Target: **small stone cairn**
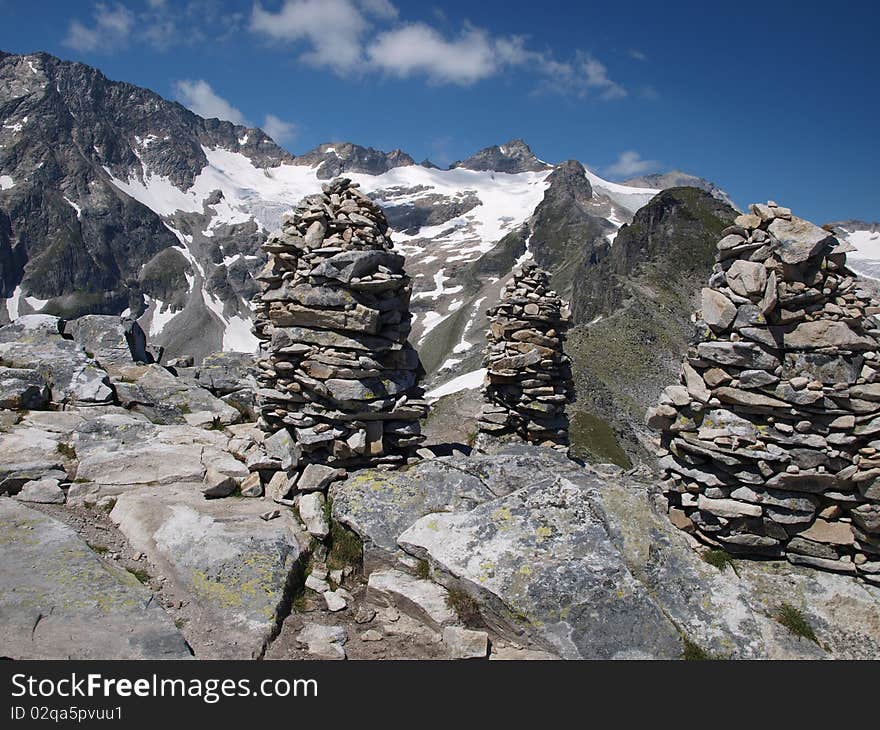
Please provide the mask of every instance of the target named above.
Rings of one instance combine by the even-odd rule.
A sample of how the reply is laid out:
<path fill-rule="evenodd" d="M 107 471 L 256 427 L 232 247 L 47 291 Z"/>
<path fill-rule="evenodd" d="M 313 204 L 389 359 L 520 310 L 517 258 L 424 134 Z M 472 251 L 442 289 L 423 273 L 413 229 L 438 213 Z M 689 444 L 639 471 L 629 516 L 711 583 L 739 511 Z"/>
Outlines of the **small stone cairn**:
<path fill-rule="evenodd" d="M 281 230 L 271 234 L 263 247 L 270 260 L 257 277 L 263 291 L 256 296 L 255 331 L 265 355 L 259 362 L 259 426 L 267 434 L 262 452 L 248 464 L 253 472 L 259 472 L 270 496 L 284 503 L 292 493 L 323 490 L 352 467 L 404 463 L 422 441 L 419 421 L 429 409 L 417 384 L 424 372 L 417 353 L 409 343 L 411 279 L 404 273 L 404 257 L 393 252 L 387 221 L 381 209 L 345 177 L 321 186 L 324 193 L 307 197 L 283 218 Z"/>
<path fill-rule="evenodd" d="M 697 321 L 697 336 L 682 367 L 681 384 L 665 388 L 659 405 L 648 411 L 647 424 L 661 431 L 660 465 L 666 476 L 666 490 L 671 521 L 708 543 L 731 552 L 788 558 L 790 562 L 859 576 L 880 585 L 880 333 L 876 319 L 880 308 L 846 266 L 846 253 L 852 249 L 828 232 L 771 203 L 751 206 L 749 214 L 739 216 L 717 245 L 719 255 L 707 288 L 702 289 L 702 316 Z"/>
<path fill-rule="evenodd" d="M 490 325 L 484 364 L 488 371 L 483 393 L 484 401 L 479 422 L 480 444 L 496 439 L 504 440 L 517 439 L 567 452 L 569 442 L 569 421 L 565 412 L 566 404 L 575 400 L 570 361 L 563 348 L 566 332 L 570 324 L 570 313 L 567 305 L 550 287 L 548 274 L 532 262 L 526 262 L 508 284 L 498 305 L 489 311 Z"/>

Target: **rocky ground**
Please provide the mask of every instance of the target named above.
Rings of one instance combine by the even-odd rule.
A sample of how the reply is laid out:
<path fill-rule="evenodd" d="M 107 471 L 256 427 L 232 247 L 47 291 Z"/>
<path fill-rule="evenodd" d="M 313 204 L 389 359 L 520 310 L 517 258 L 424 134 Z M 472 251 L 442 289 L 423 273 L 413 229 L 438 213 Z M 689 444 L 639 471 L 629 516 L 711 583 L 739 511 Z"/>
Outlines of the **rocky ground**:
<path fill-rule="evenodd" d="M 492 659 L 644 657 L 871 658 L 880 655 L 880 590 L 852 579 L 782 562 L 733 560 L 724 554 L 706 553 L 670 524 L 651 475 L 608 467 L 585 467 L 552 450 L 514 445 L 495 455 L 466 455 L 468 445 L 437 447 L 408 470 L 359 470 L 332 488 L 330 513 L 308 514 L 243 489 L 248 458 L 260 436 L 248 417 L 245 367 L 169 368 L 135 362 L 123 329 L 113 318 L 66 325 L 50 318 L 26 318 L 0 329 L 0 535 L 6 549 L 0 571 L 0 644 L 3 656 L 37 658 L 488 658 Z M 70 333 L 101 332 L 82 345 Z"/>

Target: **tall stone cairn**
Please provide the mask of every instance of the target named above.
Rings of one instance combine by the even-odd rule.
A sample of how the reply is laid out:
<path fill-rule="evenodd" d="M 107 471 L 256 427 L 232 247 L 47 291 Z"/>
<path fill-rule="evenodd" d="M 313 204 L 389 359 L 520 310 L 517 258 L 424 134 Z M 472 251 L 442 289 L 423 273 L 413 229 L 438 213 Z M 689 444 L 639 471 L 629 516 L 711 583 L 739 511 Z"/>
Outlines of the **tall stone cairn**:
<path fill-rule="evenodd" d="M 846 265 L 847 247 L 828 232 L 771 203 L 753 206 L 723 233 L 709 286 L 701 290 L 702 306 L 695 340 L 682 367 L 681 384 L 665 388 L 659 406 L 648 410 L 647 424 L 661 431 L 660 464 L 664 472 L 671 521 L 710 544 L 737 553 L 785 557 L 791 562 L 859 576 L 880 585 L 880 365 L 877 317 L 880 308 Z"/>
<path fill-rule="evenodd" d="M 575 400 L 570 361 L 563 348 L 566 332 L 570 325 L 569 306 L 550 288 L 549 275 L 532 262 L 526 262 L 507 286 L 498 305 L 489 310 L 490 324 L 484 362 L 487 372 L 482 411 L 479 421 L 479 434 L 504 440 L 518 439 L 567 451 L 569 440 L 569 421 L 565 412 L 566 404 Z"/>
<path fill-rule="evenodd" d="M 251 461 L 251 470 L 260 473 L 269 495 L 282 502 L 294 492 L 322 490 L 353 466 L 404 463 L 422 440 L 419 421 L 429 409 L 417 384 L 424 372 L 417 353 L 409 343 L 411 279 L 404 273 L 404 256 L 393 253 L 388 224 L 382 210 L 345 177 L 322 185 L 323 194 L 308 196 L 283 218 L 281 230 L 271 234 L 263 246 L 270 260 L 257 277 L 263 290 L 256 298 L 255 330 L 265 356 L 259 361 L 259 426 L 267 433 L 262 456 Z"/>

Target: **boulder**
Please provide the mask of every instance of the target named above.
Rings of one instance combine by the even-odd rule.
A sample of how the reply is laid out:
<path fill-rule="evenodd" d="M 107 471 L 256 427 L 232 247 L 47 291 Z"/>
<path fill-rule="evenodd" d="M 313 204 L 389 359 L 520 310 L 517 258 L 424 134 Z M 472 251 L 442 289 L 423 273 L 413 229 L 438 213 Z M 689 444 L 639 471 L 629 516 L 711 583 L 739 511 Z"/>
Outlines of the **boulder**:
<path fill-rule="evenodd" d="M 19 659 L 77 659 L 100 660 L 143 659 L 185 659 L 192 656 L 188 646 L 170 618 L 152 598 L 150 591 L 131 574 L 99 558 L 70 527 L 10 499 L 0 497 L 0 533 L 8 546 L 0 567 L 0 640 L 3 656 Z"/>
<path fill-rule="evenodd" d="M 363 513 L 346 506 L 348 515 L 370 513 L 375 518 L 349 522 L 366 546 L 386 541 L 395 531 L 408 554 L 431 563 L 431 577 L 456 595 L 456 605 L 470 604 L 493 638 L 510 640 L 541 657 L 656 656 L 676 658 L 682 655 L 681 635 L 711 656 L 733 658 L 875 657 L 880 651 L 880 590 L 857 582 L 847 575 L 818 573 L 808 566 L 737 560 L 736 570 L 720 570 L 702 559 L 686 535 L 671 524 L 657 486 L 634 476 L 595 471 L 570 461 L 554 450 L 518 445 L 491 456 L 438 458 L 405 472 L 364 471 L 334 488 L 350 506 L 363 499 L 369 507 Z M 407 508 L 405 520 L 398 516 L 399 494 L 430 495 L 448 481 L 438 464 L 478 478 L 484 497 L 448 501 L 441 507 Z M 782 602 L 795 604 L 818 634 L 822 646 L 796 638 L 773 618 Z M 811 494 L 767 490 L 764 501 L 792 499 L 792 507 L 808 506 Z M 753 501 L 752 495 L 739 493 L 740 501 Z"/>
<path fill-rule="evenodd" d="M 249 658 L 261 656 L 268 641 L 273 635 L 289 600 L 288 583 L 293 573 L 302 569 L 308 538 L 301 532 L 288 510 L 272 521 L 260 520 L 260 514 L 266 507 L 258 500 L 205 500 L 198 491 L 184 485 L 169 485 L 160 487 L 144 487 L 121 495 L 109 515 L 134 548 L 144 553 L 161 572 L 179 594 L 186 597 L 189 614 L 188 630 L 198 634 L 222 626 L 222 641 L 206 649 L 205 658 Z"/>

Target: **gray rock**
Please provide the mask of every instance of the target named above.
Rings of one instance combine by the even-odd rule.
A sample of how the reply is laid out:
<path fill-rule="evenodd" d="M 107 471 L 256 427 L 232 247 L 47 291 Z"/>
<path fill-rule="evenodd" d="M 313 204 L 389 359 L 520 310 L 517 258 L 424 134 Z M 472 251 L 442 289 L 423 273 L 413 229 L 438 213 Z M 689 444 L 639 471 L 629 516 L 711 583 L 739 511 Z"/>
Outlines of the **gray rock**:
<path fill-rule="evenodd" d="M 341 478 L 340 470 L 321 464 L 317 464 L 313 463 L 306 466 L 297 481 L 296 488 L 300 491 L 311 491 L 324 490 L 334 481 Z"/>
<path fill-rule="evenodd" d="M 729 365 L 749 369 L 756 369 L 773 370 L 777 364 L 776 358 L 758 345 L 753 343 L 717 341 L 719 342 L 701 342 L 698 346 L 699 357 L 724 365 Z"/>
<path fill-rule="evenodd" d="M 4 656 L 19 659 L 184 659 L 192 656 L 186 643 L 168 616 L 152 598 L 151 592 L 130 574 L 99 558 L 72 529 L 48 516 L 9 499 L 0 498 L 0 533 L 7 547 L 0 569 L 0 643 Z"/>
<path fill-rule="evenodd" d="M 325 513 L 326 501 L 322 492 L 311 492 L 300 497 L 297 504 L 300 516 L 305 524 L 308 531 L 312 536 L 320 540 L 325 539 L 330 533 L 330 526 Z"/>
<path fill-rule="evenodd" d="M 49 504 L 63 504 L 66 500 L 66 495 L 61 489 L 57 479 L 46 478 L 39 480 L 26 482 L 22 487 L 21 491 L 16 494 L 15 498 L 20 501 L 25 502 Z"/>
<path fill-rule="evenodd" d="M 568 479 L 560 478 L 551 487 L 525 488 L 463 514 L 432 514 L 422 518 L 400 536 L 399 543 L 409 552 L 427 557 L 441 570 L 460 581 L 485 610 L 482 617 L 503 636 L 512 638 L 524 631 L 534 642 L 566 658 L 673 656 L 680 650 L 677 632 L 628 569 L 620 554 L 611 546 L 605 526 L 597 514 L 586 490 Z M 614 599 L 604 586 L 615 585 Z"/>
<path fill-rule="evenodd" d="M 322 625 L 310 622 L 297 636 L 297 641 L 306 647 L 309 654 L 320 659 L 334 659 L 341 660 L 346 658 L 344 646 L 348 639 L 347 633 L 343 627 Z"/>
<path fill-rule="evenodd" d="M 263 487 L 259 472 L 253 472 L 242 480 L 240 487 L 240 492 L 243 497 L 256 498 L 263 496 Z"/>
<path fill-rule="evenodd" d="M 758 505 L 741 502 L 734 499 L 711 499 L 701 494 L 698 499 L 698 509 L 709 513 L 719 517 L 729 518 L 750 517 L 758 517 L 762 515 L 762 508 Z"/>
<path fill-rule="evenodd" d="M 42 375 L 35 370 L 26 368 L 9 368 L 0 366 L 0 409 L 21 410 L 27 410 L 43 408 L 49 403 L 50 391 Z"/>
<path fill-rule="evenodd" d="M 290 512 L 283 512 L 278 520 L 264 521 L 258 519 L 264 507 L 258 500 L 205 500 L 199 492 L 185 486 L 169 485 L 153 488 L 146 487 L 120 495 L 110 516 L 134 548 L 145 554 L 174 588 L 187 597 L 193 613 L 189 623 L 204 628 L 223 627 L 223 641 L 211 648 L 217 658 L 249 658 L 261 655 L 266 643 L 273 634 L 288 600 L 287 585 L 292 573 L 301 569 L 308 538 L 300 531 Z"/>
<path fill-rule="evenodd" d="M 767 271 L 763 264 L 737 259 L 727 271 L 727 284 L 735 293 L 748 298 L 755 298 L 763 295 L 767 282 Z"/>
<path fill-rule="evenodd" d="M 391 563 L 397 550 L 397 537 L 408 527 L 426 512 L 449 510 L 464 511 L 495 497 L 478 476 L 467 472 L 443 459 L 418 464 L 406 473 L 396 472 L 361 471 L 350 476 L 346 481 L 335 484 L 331 490 L 333 518 L 366 537 L 364 544 L 364 556 L 367 563 Z"/>
<path fill-rule="evenodd" d="M 850 328 L 844 321 L 817 320 L 800 323 L 794 330 L 784 336 L 785 348 L 805 350 L 834 347 L 852 351 L 861 351 L 874 349 L 878 345 L 873 339 L 859 335 Z"/>
<path fill-rule="evenodd" d="M 451 659 L 486 659 L 489 652 L 489 637 L 485 631 L 476 631 L 454 626 L 446 626 L 442 632 L 443 642 L 447 649 Z"/>
<path fill-rule="evenodd" d="M 429 580 L 417 578 L 401 571 L 391 569 L 372 572 L 369 577 L 367 588 L 367 599 L 377 604 L 393 606 L 412 618 L 438 630 L 443 627 L 457 622 L 458 616 L 449 604 L 449 595 L 446 589 Z"/>
<path fill-rule="evenodd" d="M 737 571 L 720 571 L 705 562 L 656 504 L 657 487 L 628 476 L 599 475 L 568 461 L 555 451 L 519 445 L 516 452 L 478 458 L 440 457 L 430 465 L 445 464 L 477 473 L 489 497 L 484 500 L 452 502 L 445 513 L 423 516 L 413 507 L 410 519 L 418 525 L 426 547 L 411 545 L 406 549 L 432 562 L 432 577 L 469 594 L 493 636 L 508 637 L 522 647 L 559 656 L 680 656 L 679 635 L 683 634 L 707 652 L 720 657 L 759 658 L 873 657 L 880 654 L 880 623 L 863 618 L 880 614 L 880 588 L 862 585 L 848 577 L 790 565 L 781 570 L 776 562 L 737 561 Z M 344 498 L 354 504 L 363 497 L 374 515 L 396 515 L 397 493 L 429 495 L 449 477 L 415 468 L 394 474 L 394 485 L 376 489 L 389 474 L 378 470 L 360 472 L 336 488 L 352 486 Z M 782 602 L 796 603 L 828 649 L 795 638 L 772 617 Z M 375 519 L 354 527 L 366 545 L 394 530 L 389 523 Z M 560 476 L 578 486 L 579 495 L 552 486 Z M 523 511 L 517 506 L 532 501 L 532 507 Z"/>
<path fill-rule="evenodd" d="M 315 573 L 311 573 L 305 580 L 304 584 L 307 589 L 323 594 L 332 588 L 325 578 L 318 577 Z"/>
<path fill-rule="evenodd" d="M 704 321 L 715 331 L 722 332 L 729 328 L 736 316 L 737 310 L 733 303 L 719 291 L 708 287 L 702 289 L 701 298 L 701 310 Z"/>
<path fill-rule="evenodd" d="M 777 218 L 771 222 L 767 229 L 777 241 L 776 248 L 781 259 L 787 264 L 799 264 L 826 251 L 836 242 L 833 234 L 805 220 L 794 217 L 790 220 Z"/>
<path fill-rule="evenodd" d="M 202 492 L 206 497 L 217 498 L 227 497 L 234 492 L 237 486 L 235 479 L 227 475 L 220 472 L 212 466 L 208 466 L 203 479 L 203 483 Z"/>
<path fill-rule="evenodd" d="M 5 365 L 20 369 L 35 369 L 50 387 L 52 401 L 58 403 L 112 403 L 114 393 L 107 374 L 77 343 L 64 338 L 50 327 L 23 328 L 17 325 L 0 326 L 0 359 Z"/>
<path fill-rule="evenodd" d="M 299 461 L 300 455 L 300 450 L 295 441 L 287 429 L 281 429 L 265 439 L 263 443 L 266 455 L 268 458 L 279 462 L 282 469 L 288 470 L 296 467 Z"/>
<path fill-rule="evenodd" d="M 329 590 L 322 593 L 324 599 L 328 610 L 332 613 L 342 611 L 348 607 L 348 600 L 350 600 L 350 594 L 342 589 L 339 589 L 335 591 Z"/>

